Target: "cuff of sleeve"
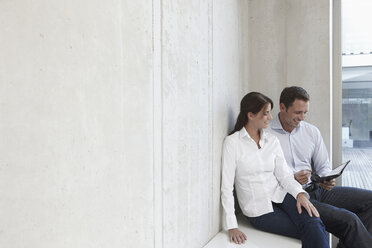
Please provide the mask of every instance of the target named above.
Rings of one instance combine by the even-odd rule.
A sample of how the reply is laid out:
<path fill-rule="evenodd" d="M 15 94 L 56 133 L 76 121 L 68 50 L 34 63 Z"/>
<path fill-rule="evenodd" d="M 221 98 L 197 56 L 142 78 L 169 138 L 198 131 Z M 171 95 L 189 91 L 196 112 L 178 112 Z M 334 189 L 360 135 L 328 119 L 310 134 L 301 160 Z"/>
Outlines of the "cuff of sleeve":
<path fill-rule="evenodd" d="M 302 189 L 298 190 L 297 190 L 293 192 L 290 192 L 290 193 L 297 201 L 297 195 L 300 193 L 305 193 L 306 196 L 309 200 L 310 198 L 309 194 L 304 190 Z"/>
<path fill-rule="evenodd" d="M 234 214 L 232 215 L 227 215 L 225 218 L 224 229 L 227 230 L 234 228 L 238 228 L 237 220 L 235 215 Z"/>
<path fill-rule="evenodd" d="M 305 190 L 302 190 L 298 191 L 295 197 L 295 199 L 297 199 L 297 195 L 300 193 L 305 193 L 306 196 L 309 200 L 310 198 L 310 197 L 308 193 L 308 192 L 305 191 Z"/>

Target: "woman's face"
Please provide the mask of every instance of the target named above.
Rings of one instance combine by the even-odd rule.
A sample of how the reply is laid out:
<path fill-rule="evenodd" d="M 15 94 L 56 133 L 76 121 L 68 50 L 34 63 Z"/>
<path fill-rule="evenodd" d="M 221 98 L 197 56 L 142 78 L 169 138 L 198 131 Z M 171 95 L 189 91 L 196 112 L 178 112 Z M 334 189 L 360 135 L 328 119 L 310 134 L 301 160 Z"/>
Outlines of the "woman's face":
<path fill-rule="evenodd" d="M 269 123 L 272 118 L 272 116 L 270 112 L 271 110 L 271 104 L 269 103 L 264 106 L 259 113 L 256 114 L 251 116 L 251 118 L 249 118 L 249 122 L 253 125 L 259 129 L 263 128 L 267 128 Z"/>

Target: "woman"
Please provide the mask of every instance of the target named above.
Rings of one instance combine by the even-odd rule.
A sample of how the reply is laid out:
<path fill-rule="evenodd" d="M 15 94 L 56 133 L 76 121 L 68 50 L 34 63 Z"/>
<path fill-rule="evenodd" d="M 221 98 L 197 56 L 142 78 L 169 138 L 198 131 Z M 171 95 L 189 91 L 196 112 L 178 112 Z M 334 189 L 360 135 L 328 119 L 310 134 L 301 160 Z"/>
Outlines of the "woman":
<path fill-rule="evenodd" d="M 286 163 L 278 139 L 264 130 L 272 118 L 270 112 L 273 106 L 272 100 L 259 92 L 251 92 L 242 99 L 240 112 L 234 130 L 224 141 L 222 165 L 222 175 L 221 198 L 224 211 L 225 228 L 229 230 L 230 241 L 240 244 L 246 240 L 245 234 L 238 230 L 234 207 L 233 188 L 235 184 L 238 201 L 243 213 L 255 228 L 265 231 L 302 239 L 303 248 L 311 247 L 324 248 L 329 247 L 327 233 L 316 209 L 308 199 L 308 195 L 294 178 L 292 173 Z"/>

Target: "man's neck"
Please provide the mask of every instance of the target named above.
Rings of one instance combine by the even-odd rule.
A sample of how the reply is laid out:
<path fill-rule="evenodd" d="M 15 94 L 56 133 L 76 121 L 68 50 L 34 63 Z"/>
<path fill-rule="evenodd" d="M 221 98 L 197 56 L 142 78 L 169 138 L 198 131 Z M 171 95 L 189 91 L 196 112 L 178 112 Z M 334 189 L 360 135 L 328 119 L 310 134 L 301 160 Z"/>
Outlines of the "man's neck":
<path fill-rule="evenodd" d="M 283 121 L 282 122 L 281 113 L 279 113 L 278 117 L 280 122 L 283 129 L 284 130 L 289 133 L 291 133 L 294 129 L 295 128 L 288 125 Z"/>

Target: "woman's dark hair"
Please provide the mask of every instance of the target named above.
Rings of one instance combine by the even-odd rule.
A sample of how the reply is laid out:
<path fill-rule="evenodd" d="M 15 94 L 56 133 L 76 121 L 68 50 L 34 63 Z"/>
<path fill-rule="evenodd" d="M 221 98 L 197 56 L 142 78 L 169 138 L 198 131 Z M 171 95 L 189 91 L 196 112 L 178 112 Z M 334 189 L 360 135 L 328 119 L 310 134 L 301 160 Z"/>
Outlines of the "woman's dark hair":
<path fill-rule="evenodd" d="M 293 87 L 287 87 L 282 90 L 280 97 L 280 103 L 282 103 L 284 104 L 286 108 L 290 107 L 296 99 L 302 100 L 306 102 L 310 101 L 310 97 L 306 90 L 301 87 L 295 86 L 291 86 Z"/>
<path fill-rule="evenodd" d="M 273 108 L 273 104 L 272 100 L 268 97 L 258 92 L 251 92 L 246 95 L 245 95 L 241 101 L 240 108 L 240 112 L 237 118 L 237 120 L 234 129 L 230 134 L 232 134 L 237 131 L 238 131 L 244 127 L 248 122 L 248 113 L 251 112 L 254 114 L 256 114 L 262 110 L 262 108 L 268 104 L 271 104 L 271 109 Z"/>

